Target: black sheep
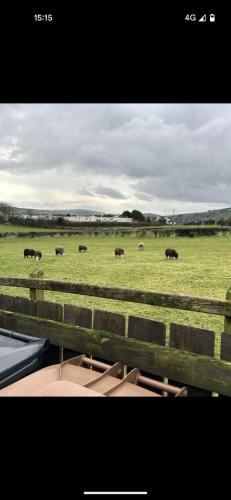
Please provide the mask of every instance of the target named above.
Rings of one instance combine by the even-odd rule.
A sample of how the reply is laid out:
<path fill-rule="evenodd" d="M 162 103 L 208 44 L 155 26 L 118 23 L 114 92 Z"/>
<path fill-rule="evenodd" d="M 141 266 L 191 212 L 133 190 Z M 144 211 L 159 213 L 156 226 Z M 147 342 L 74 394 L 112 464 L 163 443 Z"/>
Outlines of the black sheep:
<path fill-rule="evenodd" d="M 176 251 L 175 249 L 166 249 L 165 251 L 165 255 L 167 259 L 169 257 L 171 259 L 175 257 L 177 260 L 179 256 L 179 255 Z"/>
<path fill-rule="evenodd" d="M 63 255 L 61 256 L 65 255 L 65 252 L 63 247 L 56 247 L 55 251 L 56 255 Z"/>
<path fill-rule="evenodd" d="M 27 259 L 30 255 L 30 257 L 34 257 L 35 255 L 35 250 L 27 248 L 28 249 L 24 249 L 24 258 L 27 257 Z"/>
<path fill-rule="evenodd" d="M 117 247 L 116 249 L 115 247 L 115 256 L 121 256 L 119 257 L 124 256 L 124 249 L 122 248 Z"/>
<path fill-rule="evenodd" d="M 84 252 L 87 251 L 87 246 L 83 245 L 79 245 L 79 252 L 84 251 Z"/>
<path fill-rule="evenodd" d="M 40 251 L 35 251 L 34 256 L 36 260 L 40 260 L 42 257 L 42 252 Z"/>

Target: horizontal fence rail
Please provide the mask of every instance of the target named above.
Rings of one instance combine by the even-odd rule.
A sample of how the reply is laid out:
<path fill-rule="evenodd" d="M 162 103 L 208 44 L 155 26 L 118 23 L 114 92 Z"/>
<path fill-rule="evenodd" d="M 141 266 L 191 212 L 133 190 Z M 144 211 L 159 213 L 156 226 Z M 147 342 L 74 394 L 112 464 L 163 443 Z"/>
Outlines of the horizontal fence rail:
<path fill-rule="evenodd" d="M 102 298 L 141 303 L 147 305 L 152 305 L 184 310 L 231 317 L 231 300 L 226 300 L 212 299 L 204 297 L 187 296 L 170 293 L 153 292 L 142 290 L 94 285 L 79 283 L 75 283 L 49 280 L 45 279 L 10 278 L 9 278 L 0 277 L 0 285 L 5 286 L 19 287 L 32 289 L 52 291 L 92 296 Z"/>

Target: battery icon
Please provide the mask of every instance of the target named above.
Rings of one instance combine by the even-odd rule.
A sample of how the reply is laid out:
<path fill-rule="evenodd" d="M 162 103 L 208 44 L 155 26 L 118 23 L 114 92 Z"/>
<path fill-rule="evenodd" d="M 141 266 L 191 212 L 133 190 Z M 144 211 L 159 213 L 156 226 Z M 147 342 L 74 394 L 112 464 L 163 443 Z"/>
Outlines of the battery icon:
<path fill-rule="evenodd" d="M 210 22 L 215 22 L 215 15 L 214 14 L 210 14 Z"/>

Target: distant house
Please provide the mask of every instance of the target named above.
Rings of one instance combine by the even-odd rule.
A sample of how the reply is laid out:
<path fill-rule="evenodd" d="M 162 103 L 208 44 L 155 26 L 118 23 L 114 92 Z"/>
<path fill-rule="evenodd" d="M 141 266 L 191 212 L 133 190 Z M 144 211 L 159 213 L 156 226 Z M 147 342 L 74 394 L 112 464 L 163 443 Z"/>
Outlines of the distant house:
<path fill-rule="evenodd" d="M 63 217 L 65 221 L 72 222 L 106 222 L 110 223 L 113 222 L 128 223 L 132 223 L 133 219 L 132 218 L 120 217 L 118 216 L 106 217 L 98 215 L 74 215 L 70 216 L 65 216 Z"/>
<path fill-rule="evenodd" d="M 166 223 L 168 225 L 172 225 L 176 224 L 176 222 L 167 217 L 165 217 Z"/>
<path fill-rule="evenodd" d="M 120 217 L 114 216 L 113 218 L 113 222 L 126 223 L 131 223 L 133 222 L 133 218 L 127 217 Z"/>
<path fill-rule="evenodd" d="M 157 222 L 160 218 L 160 216 L 156 215 L 158 216 L 148 216 L 145 218 L 149 218 L 152 223 L 153 223 Z"/>
<path fill-rule="evenodd" d="M 81 222 L 79 223 L 88 222 L 94 223 L 99 222 L 106 222 L 110 223 L 114 222 L 121 223 L 132 223 L 133 219 L 131 218 L 115 216 L 107 217 L 102 216 L 98 215 L 71 215 L 67 214 L 65 215 L 61 214 L 51 215 L 30 215 L 26 214 L 28 215 L 19 215 L 17 216 L 23 219 L 44 220 L 54 220 L 60 218 L 58 217 L 62 217 L 63 220 L 67 222 L 74 222 L 72 223 Z M 1 216 L 1 211 L 0 214 Z"/>
<path fill-rule="evenodd" d="M 176 224 L 176 222 L 171 220 L 169 217 L 156 215 L 157 216 L 149 216 L 149 217 L 151 221 L 151 223 L 155 223 L 159 221 L 161 219 L 165 219 L 167 225 L 171 225 Z"/>
<path fill-rule="evenodd" d="M 97 216 L 93 215 L 72 215 L 70 216 L 63 216 L 63 218 L 65 221 L 72 222 L 96 222 L 97 220 Z M 54 217 L 56 217 L 55 215 Z"/>
<path fill-rule="evenodd" d="M 52 218 L 52 216 L 50 215 L 31 215 L 25 214 L 27 215 L 17 215 L 17 217 L 25 219 L 40 220 L 51 220 Z"/>

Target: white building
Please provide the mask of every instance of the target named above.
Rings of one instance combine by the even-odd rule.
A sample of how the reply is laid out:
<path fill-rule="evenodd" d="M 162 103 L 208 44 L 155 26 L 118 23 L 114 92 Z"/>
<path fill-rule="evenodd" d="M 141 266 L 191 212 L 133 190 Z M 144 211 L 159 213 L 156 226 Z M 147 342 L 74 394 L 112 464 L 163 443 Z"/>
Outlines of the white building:
<path fill-rule="evenodd" d="M 73 215 L 69 216 L 63 216 L 63 219 L 68 222 L 96 222 L 97 220 L 97 216 L 91 215 Z M 54 217 L 56 217 L 55 215 Z"/>
<path fill-rule="evenodd" d="M 114 222 L 127 223 L 131 223 L 133 222 L 133 218 L 125 217 L 120 217 L 114 216 L 113 219 Z"/>
<path fill-rule="evenodd" d="M 24 219 L 28 219 L 29 218 L 35 220 L 48 220 L 57 219 L 58 217 L 62 217 L 65 222 L 93 222 L 91 223 L 100 222 L 106 222 L 111 223 L 109 222 L 128 223 L 132 223 L 133 219 L 131 218 L 115 216 L 110 217 L 106 217 L 98 215 L 69 215 L 71 216 L 59 214 L 60 215 L 31 215 L 25 214 L 27 215 L 21 215 L 17 216 L 20 217 Z"/>
<path fill-rule="evenodd" d="M 109 222 L 130 223 L 134 222 L 132 218 L 121 217 L 117 216 L 108 217 L 92 215 L 73 215 L 71 216 L 65 216 L 63 217 L 65 221 L 70 222 Z"/>
<path fill-rule="evenodd" d="M 29 219 L 38 220 L 50 220 L 52 219 L 52 215 L 31 215 L 25 214 L 27 215 L 18 215 L 16 216 L 24 219 L 28 219 L 29 217 Z"/>

